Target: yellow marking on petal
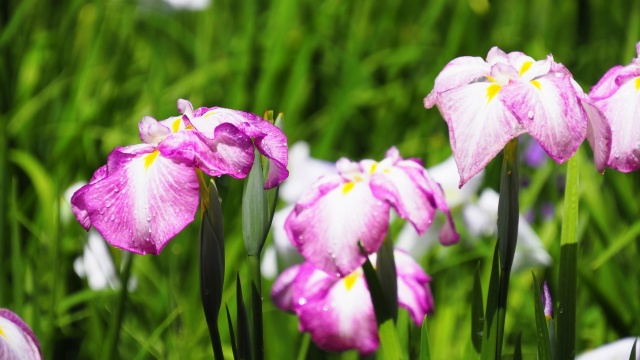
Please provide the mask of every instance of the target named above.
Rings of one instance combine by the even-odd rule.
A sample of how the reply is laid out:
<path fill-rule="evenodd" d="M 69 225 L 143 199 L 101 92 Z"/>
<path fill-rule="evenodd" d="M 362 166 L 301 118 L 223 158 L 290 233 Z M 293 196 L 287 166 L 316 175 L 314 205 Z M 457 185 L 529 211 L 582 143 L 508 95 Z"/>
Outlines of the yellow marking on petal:
<path fill-rule="evenodd" d="M 354 180 L 357 182 L 359 182 L 363 180 L 361 176 L 359 175 L 355 175 Z"/>
<path fill-rule="evenodd" d="M 375 163 L 371 166 L 370 170 L 370 174 L 373 174 L 376 170 L 378 164 L 376 163 Z"/>
<path fill-rule="evenodd" d="M 635 87 L 636 91 L 640 90 L 640 77 L 636 77 L 635 82 Z"/>
<path fill-rule="evenodd" d="M 499 84 L 493 83 L 487 88 L 487 103 L 489 103 L 496 94 L 500 91 L 501 87 Z"/>
<path fill-rule="evenodd" d="M 195 129 L 193 125 L 190 124 L 186 126 L 185 129 L 186 130 L 191 130 Z"/>
<path fill-rule="evenodd" d="M 349 290 L 354 286 L 357 279 L 358 279 L 358 275 L 357 271 L 354 271 L 354 272 L 350 274 L 344 278 L 344 283 L 347 290 Z"/>
<path fill-rule="evenodd" d="M 342 191 L 343 191 L 343 194 L 347 194 L 349 192 L 354 188 L 355 184 L 352 182 L 350 182 L 345 184 Z"/>
<path fill-rule="evenodd" d="M 159 152 L 160 151 L 156 150 L 155 151 L 145 156 L 144 157 L 144 166 L 147 171 L 149 167 L 152 164 L 159 154 Z"/>
<path fill-rule="evenodd" d="M 172 124 L 172 132 L 177 132 L 179 131 L 182 119 L 181 118 L 177 118 Z"/>
<path fill-rule="evenodd" d="M 492 76 L 488 75 L 486 75 L 486 77 L 490 82 L 494 83 L 496 82 L 494 78 Z"/>
<path fill-rule="evenodd" d="M 523 64 L 519 72 L 520 77 L 521 76 L 532 66 L 533 62 L 532 61 L 528 61 L 524 63 Z"/>
<path fill-rule="evenodd" d="M 539 90 L 541 90 L 541 85 L 538 80 L 535 80 L 531 81 L 531 84 L 535 86 Z"/>
<path fill-rule="evenodd" d="M 215 114 L 215 111 L 209 111 L 202 116 L 205 117 L 205 118 L 211 116 Z"/>
<path fill-rule="evenodd" d="M 6 334 L 4 332 L 2 327 L 0 325 L 0 336 L 5 337 L 3 338 L 7 338 Z"/>

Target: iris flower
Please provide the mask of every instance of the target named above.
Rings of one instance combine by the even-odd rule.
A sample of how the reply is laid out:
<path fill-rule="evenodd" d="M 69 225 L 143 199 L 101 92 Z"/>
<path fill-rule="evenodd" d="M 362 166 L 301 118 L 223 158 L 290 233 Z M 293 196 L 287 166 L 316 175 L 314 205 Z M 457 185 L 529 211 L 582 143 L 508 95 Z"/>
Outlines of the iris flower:
<path fill-rule="evenodd" d="M 151 253 L 158 255 L 167 242 L 193 220 L 199 203 L 199 183 L 196 168 L 211 176 L 229 175 L 236 178 L 244 178 L 250 171 L 254 157 L 253 143 L 269 160 L 271 165 L 265 188 L 274 187 L 286 178 L 287 149 L 285 136 L 277 127 L 253 114 L 222 108 L 200 108 L 195 110 L 187 100 L 178 100 L 178 109 L 184 114 L 159 121 L 147 116 L 138 124 L 142 144 L 115 148 L 108 157 L 107 164 L 97 170 L 88 184 L 79 189 L 71 199 L 73 212 L 80 223 L 87 231 L 93 225 L 111 245 L 132 252 L 142 254 Z"/>
<path fill-rule="evenodd" d="M 0 359 L 7 360 L 39 360 L 43 358 L 40 350 L 40 343 L 30 328 L 22 319 L 12 312 L 6 309 L 0 309 Z"/>
<path fill-rule="evenodd" d="M 283 310 L 295 313 L 299 319 L 300 331 L 309 332 L 313 340 L 320 348 L 330 351 L 343 351 L 356 348 L 361 354 L 370 354 L 378 348 L 379 341 L 375 314 L 363 272 L 360 268 L 343 277 L 336 277 L 316 268 L 308 262 L 287 269 L 279 277 L 272 287 L 272 296 L 276 305 Z M 430 278 L 408 254 L 398 250 L 394 252 L 397 273 L 398 305 L 407 309 L 413 322 L 419 326 L 422 322 L 425 315 L 433 312 L 433 299 L 429 286 Z M 375 264 L 375 253 L 370 259 Z"/>
<path fill-rule="evenodd" d="M 363 160 L 358 163 L 342 158 L 337 163 L 338 174 L 325 176 L 314 183 L 310 190 L 300 198 L 285 223 L 285 229 L 289 238 L 308 262 L 329 273 L 345 275 L 349 274 L 364 263 L 366 255 L 361 252 L 359 246 L 360 242 L 368 255 L 378 250 L 388 230 L 390 208 L 395 209 L 399 216 L 408 220 L 420 234 L 424 233 L 430 225 L 437 209 L 446 213 L 448 220 L 440 233 L 440 241 L 444 244 L 451 244 L 457 242 L 459 236 L 456 231 L 441 188 L 430 176 L 418 160 L 412 159 L 403 159 L 396 148 L 392 146 L 383 161 Z"/>
<path fill-rule="evenodd" d="M 623 172 L 630 172 L 640 168 L 640 48 L 640 42 L 635 45 L 638 55 L 629 65 L 623 66 L 619 65 L 610 69 L 590 91 L 589 96 L 603 113 L 610 124 L 612 135 L 612 143 L 610 156 L 607 160 L 607 166 Z"/>
<path fill-rule="evenodd" d="M 478 57 L 460 57 L 449 62 L 435 80 L 435 87 L 424 100 L 425 107 L 430 108 L 436 105 L 448 124 L 451 145 L 461 178 L 459 186 L 463 185 L 474 175 L 481 171 L 504 147 L 508 142 L 523 133 L 529 133 L 555 161 L 561 163 L 569 159 L 576 151 L 587 135 L 588 115 L 583 105 L 586 98 L 564 66 L 555 62 L 550 54 L 545 60 L 537 61 L 521 52 L 505 53 L 496 46 L 489 51 L 486 61 Z M 601 129 L 597 125 L 594 131 Z"/>

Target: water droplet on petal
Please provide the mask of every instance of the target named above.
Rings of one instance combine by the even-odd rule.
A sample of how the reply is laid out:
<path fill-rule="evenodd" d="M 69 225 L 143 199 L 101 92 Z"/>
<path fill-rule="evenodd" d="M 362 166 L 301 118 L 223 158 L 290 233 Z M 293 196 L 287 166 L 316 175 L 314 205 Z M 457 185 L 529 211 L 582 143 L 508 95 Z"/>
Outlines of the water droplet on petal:
<path fill-rule="evenodd" d="M 527 116 L 529 119 L 533 119 L 534 113 L 532 110 L 529 110 L 527 114 Z"/>
<path fill-rule="evenodd" d="M 302 306 L 306 304 L 307 302 L 308 301 L 304 298 L 300 298 L 298 301 L 298 304 Z"/>

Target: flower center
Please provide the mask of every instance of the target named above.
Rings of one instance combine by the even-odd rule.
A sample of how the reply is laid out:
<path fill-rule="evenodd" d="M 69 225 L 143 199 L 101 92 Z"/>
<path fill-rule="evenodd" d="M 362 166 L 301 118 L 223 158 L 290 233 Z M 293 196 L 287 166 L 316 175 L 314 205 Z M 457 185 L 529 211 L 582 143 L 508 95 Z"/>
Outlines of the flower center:
<path fill-rule="evenodd" d="M 501 89 L 501 85 L 500 85 L 496 83 L 492 83 L 487 89 L 487 103 L 489 103 Z"/>
<path fill-rule="evenodd" d="M 148 169 L 155 160 L 159 154 L 159 150 L 155 150 L 155 151 L 149 154 L 144 156 L 143 161 L 144 159 L 144 164 L 145 170 L 149 170 Z"/>
<path fill-rule="evenodd" d="M 354 286 L 357 279 L 358 279 L 359 275 L 357 271 L 355 271 L 353 272 L 344 278 L 344 283 L 347 290 L 349 290 Z"/>

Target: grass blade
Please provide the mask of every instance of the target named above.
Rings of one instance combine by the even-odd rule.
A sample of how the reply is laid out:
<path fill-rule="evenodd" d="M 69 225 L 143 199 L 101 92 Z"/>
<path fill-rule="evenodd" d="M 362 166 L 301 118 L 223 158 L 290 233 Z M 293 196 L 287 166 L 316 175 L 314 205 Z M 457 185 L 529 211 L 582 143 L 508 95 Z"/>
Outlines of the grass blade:
<path fill-rule="evenodd" d="M 429 342 L 428 338 L 427 323 L 427 317 L 425 316 L 422 326 L 421 337 L 420 360 L 430 360 L 431 358 Z"/>
<path fill-rule="evenodd" d="M 480 263 L 478 263 L 475 272 L 472 294 L 471 324 L 471 338 L 476 354 L 480 354 L 482 347 L 482 338 L 484 322 L 484 312 L 483 314 L 484 307 L 482 295 L 482 285 L 480 279 Z"/>

